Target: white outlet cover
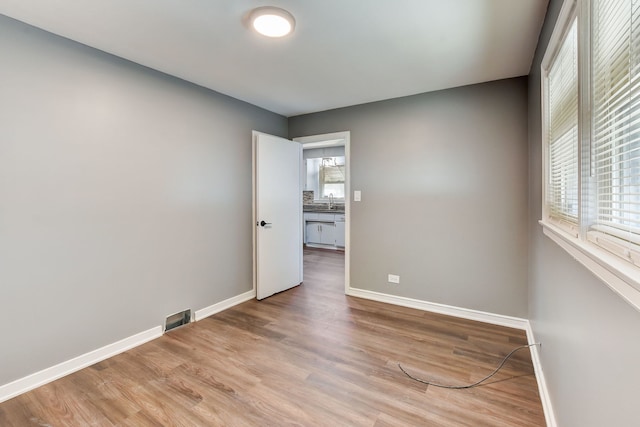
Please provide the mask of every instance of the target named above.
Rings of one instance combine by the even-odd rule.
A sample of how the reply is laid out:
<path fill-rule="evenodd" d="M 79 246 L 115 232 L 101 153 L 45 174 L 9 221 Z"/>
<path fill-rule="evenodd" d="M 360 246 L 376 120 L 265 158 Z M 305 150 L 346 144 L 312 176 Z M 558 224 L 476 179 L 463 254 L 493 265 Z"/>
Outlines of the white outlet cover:
<path fill-rule="evenodd" d="M 400 282 L 400 276 L 391 274 L 388 275 L 388 280 L 390 283 L 394 283 L 399 284 Z"/>
<path fill-rule="evenodd" d="M 359 190 L 355 190 L 354 193 L 354 201 L 361 201 L 361 191 Z"/>

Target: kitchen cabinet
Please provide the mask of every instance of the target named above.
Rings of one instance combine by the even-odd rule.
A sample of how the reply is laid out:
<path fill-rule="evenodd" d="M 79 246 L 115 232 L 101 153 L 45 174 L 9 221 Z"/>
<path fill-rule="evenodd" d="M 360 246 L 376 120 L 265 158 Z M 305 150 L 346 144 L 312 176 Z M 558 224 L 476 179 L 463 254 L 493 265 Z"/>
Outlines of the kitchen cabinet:
<path fill-rule="evenodd" d="M 305 227 L 305 234 L 306 238 L 305 243 L 320 243 L 320 223 L 316 222 L 311 222 L 307 221 Z"/>
<path fill-rule="evenodd" d="M 335 246 L 336 242 L 335 233 L 335 224 L 329 223 L 322 223 L 320 231 L 320 243 L 323 244 Z"/>
<path fill-rule="evenodd" d="M 304 244 L 329 246 L 345 248 L 345 217 L 344 213 L 339 213 L 335 214 L 331 213 L 315 212 L 304 212 L 305 225 L 304 234 Z"/>
<path fill-rule="evenodd" d="M 338 247 L 344 248 L 345 246 L 345 224 L 344 219 L 340 222 L 336 217 L 335 228 L 335 245 Z"/>
<path fill-rule="evenodd" d="M 306 243 L 315 244 L 319 244 L 335 246 L 336 242 L 335 229 L 336 228 L 334 223 L 325 222 L 307 221 L 306 224 Z"/>
<path fill-rule="evenodd" d="M 320 214 L 319 213 L 311 212 L 304 212 L 304 220 L 307 221 L 316 220 L 318 219 Z"/>

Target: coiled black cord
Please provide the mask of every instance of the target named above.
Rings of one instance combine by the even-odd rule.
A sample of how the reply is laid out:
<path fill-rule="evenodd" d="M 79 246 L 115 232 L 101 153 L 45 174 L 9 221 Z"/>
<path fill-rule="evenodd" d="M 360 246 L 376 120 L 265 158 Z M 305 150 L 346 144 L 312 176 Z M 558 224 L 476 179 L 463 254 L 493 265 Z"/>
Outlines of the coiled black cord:
<path fill-rule="evenodd" d="M 411 379 L 424 384 L 433 386 L 435 387 L 451 389 L 467 389 L 475 387 L 481 384 L 495 375 L 504 365 L 509 358 L 516 352 L 522 349 L 530 347 L 536 345 L 540 345 L 540 343 L 530 344 L 521 346 L 514 349 L 506 356 L 495 370 L 490 374 L 484 378 L 472 384 L 459 386 L 438 384 L 433 382 L 424 380 L 413 376 L 410 374 L 398 363 L 398 366 L 401 371 Z"/>

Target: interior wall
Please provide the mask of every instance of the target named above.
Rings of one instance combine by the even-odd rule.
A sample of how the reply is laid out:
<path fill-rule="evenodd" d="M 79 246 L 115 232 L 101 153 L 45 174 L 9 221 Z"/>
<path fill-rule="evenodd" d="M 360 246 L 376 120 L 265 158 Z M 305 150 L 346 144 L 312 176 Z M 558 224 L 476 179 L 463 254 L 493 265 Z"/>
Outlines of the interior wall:
<path fill-rule="evenodd" d="M 167 315 L 188 308 L 198 310 L 252 289 L 251 133 L 253 129 L 281 136 L 288 134 L 286 118 L 53 35 L 0 15 L 0 239 L 0 337 L 0 385 L 161 324 Z"/>
<path fill-rule="evenodd" d="M 541 227 L 537 222 L 541 217 L 542 201 L 542 176 L 540 88 L 541 80 L 540 65 L 562 4 L 562 0 L 551 0 L 529 78 L 529 165 L 530 169 L 529 200 L 530 267 L 529 288 L 529 315 L 536 338 L 541 344 L 541 362 L 559 426 L 589 427 L 638 425 L 637 386 L 640 382 L 638 363 L 640 359 L 640 313 L 630 306 L 551 240 L 543 235 Z"/>
<path fill-rule="evenodd" d="M 527 317 L 527 78 L 516 78 L 299 116 L 289 118 L 289 137 L 295 137 L 351 130 L 351 190 L 362 190 L 362 202 L 351 202 L 351 287 L 494 313 L 523 317 Z M 387 274 L 400 275 L 400 285 L 387 283 Z"/>

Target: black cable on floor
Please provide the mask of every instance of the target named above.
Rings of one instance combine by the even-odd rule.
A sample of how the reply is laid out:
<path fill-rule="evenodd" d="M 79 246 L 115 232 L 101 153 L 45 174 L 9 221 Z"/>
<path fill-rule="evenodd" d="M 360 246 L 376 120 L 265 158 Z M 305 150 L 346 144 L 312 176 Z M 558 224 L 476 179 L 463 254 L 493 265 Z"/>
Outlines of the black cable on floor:
<path fill-rule="evenodd" d="M 521 346 L 514 349 L 506 356 L 495 370 L 490 374 L 484 378 L 472 384 L 459 386 L 438 384 L 430 381 L 428 381 L 415 377 L 410 374 L 398 363 L 398 366 L 403 373 L 413 380 L 422 383 L 436 387 L 451 389 L 467 389 L 475 387 L 481 384 L 495 375 L 503 366 L 510 357 L 516 352 L 522 349 L 530 347 L 536 345 L 540 345 L 540 343 L 530 344 Z"/>

